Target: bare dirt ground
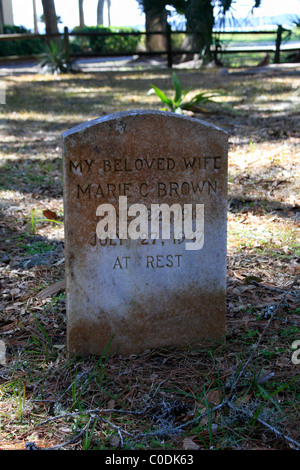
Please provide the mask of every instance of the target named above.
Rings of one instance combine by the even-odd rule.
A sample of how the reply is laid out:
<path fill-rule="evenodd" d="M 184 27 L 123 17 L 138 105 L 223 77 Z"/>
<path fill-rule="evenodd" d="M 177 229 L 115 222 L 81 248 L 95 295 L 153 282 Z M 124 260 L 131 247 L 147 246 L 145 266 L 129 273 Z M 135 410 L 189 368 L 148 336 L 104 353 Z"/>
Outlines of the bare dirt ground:
<path fill-rule="evenodd" d="M 0 340 L 5 347 L 0 366 L 0 449 L 52 448 L 75 449 L 177 449 L 185 450 L 218 449 L 300 449 L 299 406 L 299 364 L 295 342 L 300 341 L 299 298 L 299 210 L 300 72 L 297 66 L 257 69 L 235 69 L 177 70 L 184 88 L 191 87 L 190 95 L 205 90 L 218 90 L 225 93 L 202 112 L 192 116 L 211 122 L 229 132 L 228 218 L 227 334 L 224 342 L 207 349 L 161 350 L 128 357 L 116 356 L 73 360 L 67 356 L 64 281 L 63 189 L 61 166 L 61 133 L 79 123 L 112 112 L 133 109 L 158 109 L 162 107 L 157 97 L 146 95 L 152 83 L 172 94 L 170 71 L 161 67 L 148 70 L 92 70 L 73 75 L 46 76 L 28 71 L 2 72 L 1 82 L 6 87 L 6 104 L 1 106 L 1 226 L 0 231 L 1 283 Z"/>

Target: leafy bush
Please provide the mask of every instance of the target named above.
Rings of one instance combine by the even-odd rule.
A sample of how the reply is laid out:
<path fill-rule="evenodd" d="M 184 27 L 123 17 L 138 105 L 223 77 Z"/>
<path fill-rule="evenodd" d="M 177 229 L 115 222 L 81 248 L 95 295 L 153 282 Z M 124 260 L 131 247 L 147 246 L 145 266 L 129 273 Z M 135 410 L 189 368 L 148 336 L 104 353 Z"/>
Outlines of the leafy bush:
<path fill-rule="evenodd" d="M 183 48 L 183 43 L 185 38 L 185 34 L 183 33 L 181 34 L 173 34 L 171 35 L 172 49 L 174 52 L 179 51 Z"/>
<path fill-rule="evenodd" d="M 24 39 L 1 41 L 0 56 L 26 55 L 32 55 L 41 53 L 44 49 L 44 45 L 43 40 L 36 38 L 32 39 Z M 4 34 L 30 34 L 31 31 L 22 26 L 4 25 L 3 30 Z"/>
<path fill-rule="evenodd" d="M 104 35 L 100 36 L 95 34 L 90 36 L 79 36 L 71 38 L 71 53 L 73 53 L 88 49 L 93 52 L 104 52 L 102 53 L 116 52 L 131 53 L 135 51 L 137 46 L 142 36 L 139 34 L 131 36 L 108 36 Z M 119 33 L 124 32 L 128 33 L 133 32 L 138 33 L 136 29 L 128 27 L 115 27 L 93 26 L 88 26 L 81 28 L 76 26 L 71 32 L 90 33 Z"/>

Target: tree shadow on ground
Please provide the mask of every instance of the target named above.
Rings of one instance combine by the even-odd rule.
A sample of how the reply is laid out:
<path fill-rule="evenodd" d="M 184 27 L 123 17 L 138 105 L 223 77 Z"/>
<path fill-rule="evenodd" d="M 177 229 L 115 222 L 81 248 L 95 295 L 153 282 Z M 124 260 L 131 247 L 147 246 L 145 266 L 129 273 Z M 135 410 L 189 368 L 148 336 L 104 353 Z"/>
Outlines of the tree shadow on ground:
<path fill-rule="evenodd" d="M 23 194 L 27 193 L 35 195 L 37 199 L 48 197 L 50 197 L 54 199 L 62 197 L 62 161 L 61 157 L 45 158 L 38 160 L 34 157 L 30 158 L 26 157 L 24 158 L 20 158 L 17 162 L 3 161 L 1 168 L 0 185 L 2 190 L 16 191 Z"/>
<path fill-rule="evenodd" d="M 300 206 L 286 203 L 281 201 L 268 200 L 267 198 L 251 197 L 247 197 L 229 194 L 228 201 L 228 210 L 235 214 L 248 212 L 255 214 L 266 214 L 273 213 L 280 217 L 285 218 L 295 218 L 295 223 L 297 218 L 300 218 Z"/>

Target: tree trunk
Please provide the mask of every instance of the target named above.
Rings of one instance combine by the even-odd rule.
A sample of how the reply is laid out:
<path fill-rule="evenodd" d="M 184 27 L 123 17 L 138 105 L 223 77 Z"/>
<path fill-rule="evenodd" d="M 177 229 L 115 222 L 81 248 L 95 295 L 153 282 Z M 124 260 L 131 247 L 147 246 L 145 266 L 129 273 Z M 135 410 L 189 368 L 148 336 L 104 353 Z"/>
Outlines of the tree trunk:
<path fill-rule="evenodd" d="M 209 60 L 210 58 L 210 47 L 212 43 L 212 34 L 214 22 L 213 6 L 211 0 L 192 0 L 186 10 L 186 16 L 187 24 L 186 29 L 189 34 L 184 42 L 184 46 L 196 51 L 198 55 Z"/>
<path fill-rule="evenodd" d="M 33 15 L 34 27 L 34 31 L 37 35 L 38 33 L 38 23 L 36 7 L 36 0 L 33 0 Z"/>
<path fill-rule="evenodd" d="M 0 0 L 0 34 L 3 34 L 3 25 L 4 21 L 3 16 L 3 11 L 2 0 Z"/>
<path fill-rule="evenodd" d="M 104 21 L 103 17 L 103 13 L 105 0 L 98 0 L 97 9 L 97 25 L 103 25 Z"/>
<path fill-rule="evenodd" d="M 84 17 L 83 4 L 83 0 L 78 0 L 79 12 L 79 24 L 80 28 L 83 28 L 85 26 Z"/>
<path fill-rule="evenodd" d="M 108 17 L 108 26 L 111 26 L 111 0 L 107 0 Z"/>
<path fill-rule="evenodd" d="M 155 9 L 146 11 L 145 13 L 146 19 L 146 32 L 153 32 L 157 31 L 162 32 L 165 34 L 158 34 L 146 36 L 146 47 L 148 51 L 166 51 L 167 44 L 166 43 L 166 37 L 165 35 L 167 23 L 167 13 L 164 7 L 163 9 L 159 11 Z"/>
<path fill-rule="evenodd" d="M 46 30 L 46 34 L 56 34 L 60 31 L 58 31 L 57 20 L 57 16 L 56 14 L 54 0 L 42 0 L 43 9 L 44 13 L 44 17 Z M 56 42 L 58 38 L 54 38 L 54 42 L 56 39 Z M 50 41 L 53 41 L 52 37 Z"/>

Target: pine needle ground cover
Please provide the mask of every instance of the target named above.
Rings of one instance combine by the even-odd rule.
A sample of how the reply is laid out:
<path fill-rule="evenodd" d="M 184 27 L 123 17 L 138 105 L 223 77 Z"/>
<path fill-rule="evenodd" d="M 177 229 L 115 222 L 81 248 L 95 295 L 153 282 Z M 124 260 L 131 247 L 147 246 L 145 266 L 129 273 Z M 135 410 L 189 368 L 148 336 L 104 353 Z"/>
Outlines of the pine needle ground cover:
<path fill-rule="evenodd" d="M 181 449 L 185 450 L 220 449 L 300 449 L 299 401 L 300 354 L 299 255 L 299 148 L 300 111 L 299 75 L 290 68 L 285 72 L 272 70 L 263 74 L 246 74 L 242 71 L 222 75 L 219 70 L 179 71 L 178 77 L 185 88 L 191 87 L 191 94 L 218 89 L 221 95 L 196 117 L 215 124 L 229 132 L 227 318 L 228 329 L 225 341 L 205 349 L 184 349 L 149 350 L 140 355 L 125 357 L 117 355 L 75 360 L 67 357 L 64 278 L 64 253 L 61 146 L 61 133 L 75 125 L 98 116 L 129 109 L 160 109 L 159 98 L 146 94 L 153 83 L 168 94 L 172 92 L 171 73 L 165 70 L 51 76 L 33 75 L 18 75 L 2 78 L 6 88 L 6 105 L 1 105 L 1 227 L 0 232 L 1 288 L 0 337 L 1 342 L 0 387 L 0 449 L 28 449 L 33 448 L 74 450 L 91 449 Z"/>

